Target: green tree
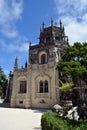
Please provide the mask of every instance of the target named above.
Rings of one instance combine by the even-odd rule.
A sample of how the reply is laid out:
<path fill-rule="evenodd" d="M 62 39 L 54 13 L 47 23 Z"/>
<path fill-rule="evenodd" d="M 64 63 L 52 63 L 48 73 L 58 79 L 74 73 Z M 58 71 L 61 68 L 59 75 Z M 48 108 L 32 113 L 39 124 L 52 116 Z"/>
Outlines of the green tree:
<path fill-rule="evenodd" d="M 70 47 L 65 48 L 64 53 L 62 55 L 62 61 L 58 63 L 57 68 L 59 69 L 63 76 L 71 75 L 72 78 L 75 83 L 75 78 L 76 80 L 78 76 L 79 77 L 83 79 L 83 80 L 87 82 L 87 43 L 81 43 L 77 42 L 72 46 L 68 46 Z"/>
<path fill-rule="evenodd" d="M 0 66 L 0 96 L 3 96 L 1 95 L 5 96 L 6 92 L 7 82 L 7 78 L 3 71 L 3 70 Z"/>
<path fill-rule="evenodd" d="M 66 83 L 67 82 L 70 80 L 70 82 L 73 81 L 75 89 L 73 89 L 74 93 L 73 94 L 74 94 L 74 98 L 71 98 L 76 100 L 72 102 L 76 104 L 74 105 L 78 105 L 80 113 L 84 116 L 84 114 L 87 118 L 87 115 L 82 113 L 84 113 L 84 110 L 80 107 L 83 107 L 83 104 L 87 105 L 87 99 L 84 97 L 86 96 L 85 93 L 86 87 L 85 89 L 87 82 L 87 44 L 86 42 L 84 43 L 77 42 L 75 43 L 71 46 L 68 47 L 64 49 L 64 51 L 62 55 L 62 60 L 58 63 L 57 68 L 59 71 L 59 75 L 61 80 Z M 86 107 L 86 111 L 87 113 L 87 109 Z M 81 84 L 84 83 L 84 85 Z M 76 91 L 77 94 L 75 94 Z"/>

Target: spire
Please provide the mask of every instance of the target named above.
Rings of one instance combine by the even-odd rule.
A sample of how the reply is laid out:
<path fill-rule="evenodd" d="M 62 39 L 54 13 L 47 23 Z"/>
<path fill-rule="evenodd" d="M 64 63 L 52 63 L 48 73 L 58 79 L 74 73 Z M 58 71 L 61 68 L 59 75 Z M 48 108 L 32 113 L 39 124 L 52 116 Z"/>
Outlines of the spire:
<path fill-rule="evenodd" d="M 42 32 L 44 29 L 44 21 L 42 24 Z"/>
<path fill-rule="evenodd" d="M 18 69 L 18 57 L 16 55 L 14 67 L 14 71 L 17 71 Z"/>
<path fill-rule="evenodd" d="M 60 28 L 62 28 L 62 24 L 61 19 L 59 23 L 60 23 Z"/>
<path fill-rule="evenodd" d="M 51 26 L 53 26 L 53 19 L 51 17 Z"/>
<path fill-rule="evenodd" d="M 62 26 L 64 37 L 65 35 L 65 29 L 63 24 L 63 28 Z"/>

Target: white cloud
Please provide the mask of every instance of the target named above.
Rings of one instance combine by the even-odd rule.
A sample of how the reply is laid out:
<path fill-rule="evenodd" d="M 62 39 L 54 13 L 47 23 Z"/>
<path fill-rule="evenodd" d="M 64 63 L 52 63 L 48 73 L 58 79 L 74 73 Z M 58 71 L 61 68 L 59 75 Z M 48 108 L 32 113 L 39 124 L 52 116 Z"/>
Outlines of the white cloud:
<path fill-rule="evenodd" d="M 22 36 L 19 31 L 17 27 L 16 22 L 22 18 L 23 8 L 23 0 L 0 0 L 0 33 L 3 34 L 4 38 L 5 39 L 0 39 L 0 48 L 2 48 L 4 50 L 11 52 L 16 52 L 14 51 L 21 52 L 26 52 L 28 49 L 28 44 L 27 40 L 28 42 L 27 38 L 24 37 L 26 36 Z M 7 39 L 9 38 L 10 40 L 8 41 Z"/>
<path fill-rule="evenodd" d="M 70 44 L 71 44 L 77 41 L 82 42 L 87 42 L 87 0 L 65 0 L 67 1 L 63 0 L 54 0 L 56 4 L 56 8 L 58 16 L 58 21 L 60 18 L 65 26 L 65 31 L 66 33 L 69 37 Z"/>
<path fill-rule="evenodd" d="M 68 24 L 66 27 L 66 34 L 68 34 L 70 41 L 71 44 L 75 42 L 87 42 L 87 25 L 85 24 L 84 26 L 84 23 L 80 23 L 72 21 L 69 23 Z"/>
<path fill-rule="evenodd" d="M 13 41 L 13 43 L 9 43 L 9 45 L 6 41 L 2 40 L 0 42 L 0 48 L 9 52 L 28 52 L 29 44 L 26 38 L 20 38 L 17 40 Z"/>
<path fill-rule="evenodd" d="M 18 35 L 18 31 L 15 24 L 17 21 L 18 20 L 20 19 L 23 11 L 23 0 L 0 0 L 0 32 L 7 37 L 12 38 L 17 36 Z"/>
<path fill-rule="evenodd" d="M 24 52 L 28 51 L 29 44 L 27 43 L 22 43 L 22 45 L 16 44 L 17 45 L 13 44 L 10 44 L 9 46 L 9 50 L 13 52 L 16 51 L 20 52 Z M 6 47 L 7 49 L 7 44 Z"/>

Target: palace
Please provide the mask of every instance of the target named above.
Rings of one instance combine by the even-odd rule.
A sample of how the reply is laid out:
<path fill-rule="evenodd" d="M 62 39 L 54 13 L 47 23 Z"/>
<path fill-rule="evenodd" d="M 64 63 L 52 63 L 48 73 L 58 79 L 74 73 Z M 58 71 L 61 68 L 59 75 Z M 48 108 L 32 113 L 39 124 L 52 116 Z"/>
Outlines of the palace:
<path fill-rule="evenodd" d="M 16 56 L 14 67 L 14 72 L 9 73 L 8 98 L 10 101 L 10 103 L 11 107 L 15 107 L 32 108 L 49 108 L 60 101 L 59 92 L 57 88 L 59 85 L 58 78 L 58 70 L 56 70 L 56 65 L 61 59 L 61 54 L 63 51 L 64 47 L 66 47 L 69 45 L 68 42 L 68 37 L 65 35 L 64 26 L 63 26 L 61 21 L 59 22 L 59 26 L 55 25 L 54 24 L 53 20 L 51 18 L 51 25 L 47 27 L 44 27 L 44 23 L 43 23 L 41 28 L 40 31 L 39 43 L 34 45 L 30 41 L 29 50 L 28 63 L 25 64 L 25 67 L 19 68 L 18 67 L 18 59 Z"/>

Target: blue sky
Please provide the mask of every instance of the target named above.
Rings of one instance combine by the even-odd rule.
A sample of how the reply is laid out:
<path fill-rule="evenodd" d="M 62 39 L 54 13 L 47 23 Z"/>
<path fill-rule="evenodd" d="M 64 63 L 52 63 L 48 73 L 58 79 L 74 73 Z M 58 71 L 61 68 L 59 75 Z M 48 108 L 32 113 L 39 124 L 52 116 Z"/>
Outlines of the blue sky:
<path fill-rule="evenodd" d="M 87 42 L 87 0 L 61 0 L 36 0 L 38 1 L 32 0 L 0 0 L 0 65 L 3 69 L 7 76 L 10 70 L 14 71 L 13 70 L 15 57 L 18 56 L 19 61 L 19 67 L 24 66 L 25 63 L 28 58 L 28 48 L 30 40 L 33 44 L 35 44 L 39 42 L 38 40 L 40 27 L 44 20 L 45 26 L 49 26 L 51 18 L 53 18 L 55 23 L 59 24 L 59 20 L 61 19 L 63 24 L 65 27 L 65 31 L 69 38 L 69 43 L 72 44 L 77 41 L 82 42 Z"/>

